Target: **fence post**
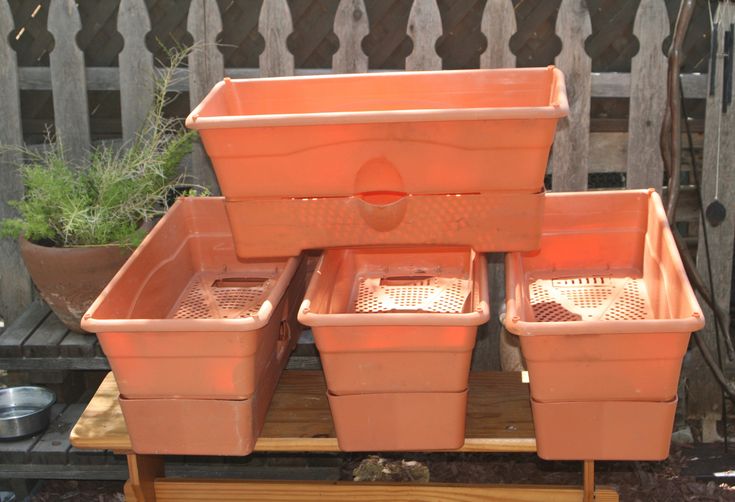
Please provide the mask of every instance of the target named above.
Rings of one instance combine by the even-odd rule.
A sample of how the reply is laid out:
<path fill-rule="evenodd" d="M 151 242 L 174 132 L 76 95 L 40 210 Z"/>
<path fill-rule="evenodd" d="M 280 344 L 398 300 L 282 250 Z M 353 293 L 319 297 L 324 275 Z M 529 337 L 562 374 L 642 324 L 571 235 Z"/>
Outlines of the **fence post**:
<path fill-rule="evenodd" d="M 556 65 L 565 73 L 568 99 L 570 108 L 568 117 L 559 121 L 552 153 L 552 186 L 555 191 L 585 190 L 587 185 L 589 146 L 590 103 L 591 89 L 591 60 L 585 50 L 585 40 L 591 33 L 591 22 L 585 0 L 563 0 L 557 14 L 556 31 L 562 42 L 562 51 L 556 59 Z"/>
<path fill-rule="evenodd" d="M 287 48 L 286 39 L 293 30 L 292 17 L 286 0 L 269 0 L 262 3 L 259 21 L 259 30 L 265 40 L 265 48 L 259 59 L 260 72 L 262 77 L 290 76 L 294 74 L 294 58 Z"/>
<path fill-rule="evenodd" d="M 334 31 L 339 41 L 339 48 L 333 57 L 333 73 L 363 73 L 368 71 L 368 56 L 362 51 L 361 42 L 369 32 L 369 23 L 366 9 L 363 0 L 340 0 L 334 23 Z"/>
<path fill-rule="evenodd" d="M 49 3 L 48 29 L 54 38 L 54 47 L 50 54 L 50 65 L 55 127 L 57 138 L 61 140 L 70 160 L 83 164 L 89 155 L 90 135 L 84 56 L 76 43 L 76 35 L 81 29 L 81 23 L 75 0 L 56 0 Z"/>
<path fill-rule="evenodd" d="M 2 122 L 0 129 L 0 146 L 21 146 L 23 141 L 20 108 L 17 61 L 16 55 L 8 42 L 8 36 L 14 28 L 13 19 L 8 3 L 3 0 L 0 4 L 0 115 Z M 0 242 L 0 316 L 8 326 L 32 300 L 32 287 L 28 274 L 21 258 L 16 240 L 4 237 Z M 23 186 L 16 166 L 19 156 L 16 152 L 0 153 L 0 219 L 15 216 L 16 212 L 7 202 L 17 200 L 23 196 Z"/>
<path fill-rule="evenodd" d="M 442 61 L 435 49 L 435 45 L 442 32 L 441 16 L 436 0 L 414 0 L 410 13 L 408 21 L 407 34 L 411 37 L 413 44 L 413 50 L 405 62 L 407 70 L 442 70 Z"/>
<path fill-rule="evenodd" d="M 627 162 L 627 188 L 654 188 L 661 194 L 663 178 L 663 162 L 658 146 L 662 120 L 666 104 L 666 89 L 667 59 L 662 50 L 662 43 L 670 31 L 666 6 L 663 0 L 642 0 L 636 16 L 633 32 L 639 41 L 639 53 L 631 60 L 631 75 Z"/>

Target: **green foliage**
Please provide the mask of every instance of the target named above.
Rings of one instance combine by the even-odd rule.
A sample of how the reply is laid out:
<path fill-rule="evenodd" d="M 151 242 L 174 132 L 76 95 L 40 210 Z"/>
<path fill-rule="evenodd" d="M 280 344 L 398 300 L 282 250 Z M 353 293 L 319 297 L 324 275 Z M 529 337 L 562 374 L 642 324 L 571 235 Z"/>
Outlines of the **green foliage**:
<path fill-rule="evenodd" d="M 172 63 L 161 72 L 157 81 L 154 102 L 141 130 L 133 142 L 120 148 L 104 144 L 91 151 L 87 163 L 83 166 L 74 165 L 66 159 L 63 145 L 59 139 L 48 138 L 46 148 L 38 151 L 25 147 L 18 149 L 25 161 L 19 168 L 25 188 L 24 198 L 10 203 L 19 211 L 19 217 L 6 219 L 0 223 L 0 236 L 24 235 L 28 240 L 62 246 L 102 245 L 115 243 L 127 246 L 137 246 L 145 232 L 141 228 L 142 224 L 164 213 L 167 208 L 167 199 L 181 179 L 177 174 L 177 168 L 183 157 L 191 151 L 194 133 L 186 131 L 178 120 L 165 117 L 163 111 L 167 103 L 166 90 L 172 83 L 174 71 L 186 55 L 188 51 L 175 51 L 169 54 Z"/>

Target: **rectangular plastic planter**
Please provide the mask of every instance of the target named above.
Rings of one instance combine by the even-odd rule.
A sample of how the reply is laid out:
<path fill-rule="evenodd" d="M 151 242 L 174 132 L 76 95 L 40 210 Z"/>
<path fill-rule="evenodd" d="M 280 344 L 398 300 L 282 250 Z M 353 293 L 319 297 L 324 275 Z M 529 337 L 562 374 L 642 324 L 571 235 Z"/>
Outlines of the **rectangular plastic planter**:
<path fill-rule="evenodd" d="M 465 248 L 444 248 L 414 247 L 410 248 L 367 248 L 326 250 L 309 285 L 299 313 L 299 320 L 312 328 L 330 392 L 335 395 L 378 393 L 441 392 L 460 392 L 467 389 L 471 356 L 478 326 L 489 319 L 486 261 L 483 256 Z"/>
<path fill-rule="evenodd" d="M 223 194 L 229 199 L 256 197 L 293 197 L 346 196 L 369 192 L 401 192 L 410 194 L 471 193 L 494 191 L 537 192 L 543 187 L 543 178 L 558 119 L 567 115 L 568 109 L 563 73 L 553 67 L 543 68 L 410 72 L 232 80 L 224 78 L 187 117 L 186 126 L 198 130 L 216 172 Z"/>
<path fill-rule="evenodd" d="M 247 200 L 227 200 L 226 205 L 238 256 L 245 258 L 263 256 L 294 256 L 307 249 L 380 245 L 446 245 L 471 247 L 479 252 L 518 251 L 538 249 L 544 203 L 544 191 L 531 193 L 511 192 L 493 192 L 458 195 L 428 195 L 414 196 L 389 193 L 345 197 L 273 198 L 255 198 Z"/>
<path fill-rule="evenodd" d="M 261 378 L 258 388 L 250 398 L 241 400 L 148 398 L 144 399 L 119 398 L 133 450 L 139 454 L 206 455 L 220 455 L 243 456 L 251 453 L 264 424 L 268 409 L 281 373 L 287 361 L 285 357 L 277 360 L 266 370 L 267 374 Z"/>
<path fill-rule="evenodd" d="M 467 390 L 459 392 L 430 392 L 365 394 L 336 396 L 330 393 L 328 397 L 340 449 L 344 451 L 413 451 L 448 450 L 460 448 L 464 443 L 467 400 Z"/>
<path fill-rule="evenodd" d="M 243 399 L 251 396 L 264 375 L 277 376 L 268 373 L 269 367 L 286 358 L 298 338 L 300 327 L 295 316 L 305 285 L 305 262 L 299 258 L 242 262 L 236 257 L 222 198 L 181 198 L 154 228 L 93 304 L 82 320 L 84 329 L 96 332 L 116 378 L 121 394 L 127 398 Z"/>
<path fill-rule="evenodd" d="M 555 402 L 541 403 L 531 399 L 538 455 L 546 460 L 664 460 L 668 455 L 676 408 L 676 399 L 666 402 L 626 401 Z"/>
<path fill-rule="evenodd" d="M 537 401 L 671 401 L 676 395 L 681 363 L 692 331 L 700 330 L 704 324 L 703 315 L 689 283 L 667 222 L 660 197 L 654 191 L 635 190 L 602 192 L 549 194 L 547 198 L 540 251 L 508 254 L 506 260 L 507 313 L 504 326 L 519 337 L 530 374 L 531 396 Z"/>

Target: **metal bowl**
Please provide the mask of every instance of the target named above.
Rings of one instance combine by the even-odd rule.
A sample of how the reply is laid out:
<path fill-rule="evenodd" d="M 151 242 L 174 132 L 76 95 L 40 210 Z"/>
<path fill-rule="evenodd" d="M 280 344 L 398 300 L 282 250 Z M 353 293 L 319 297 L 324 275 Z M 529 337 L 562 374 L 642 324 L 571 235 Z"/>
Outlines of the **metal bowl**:
<path fill-rule="evenodd" d="M 46 388 L 34 386 L 19 386 L 0 389 L 0 439 L 8 439 L 21 437 L 37 433 L 47 428 L 49 424 L 51 408 L 56 401 L 56 397 L 54 393 Z"/>

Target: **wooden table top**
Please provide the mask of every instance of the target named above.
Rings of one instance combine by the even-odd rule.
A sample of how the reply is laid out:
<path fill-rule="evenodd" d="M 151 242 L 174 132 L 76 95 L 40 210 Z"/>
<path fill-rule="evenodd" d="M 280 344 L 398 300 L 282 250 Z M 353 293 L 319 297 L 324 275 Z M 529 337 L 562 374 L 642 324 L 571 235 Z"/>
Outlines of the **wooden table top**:
<path fill-rule="evenodd" d="M 458 452 L 535 452 L 536 446 L 527 384 L 521 382 L 521 373 L 475 372 L 470 376 L 465 445 Z M 283 373 L 270 407 L 262 433 L 255 446 L 255 451 L 330 452 L 339 451 L 326 395 L 326 385 L 322 371 L 300 371 L 290 370 Z M 70 434 L 72 446 L 85 449 L 104 449 L 124 453 L 132 451 L 124 419 L 117 400 L 119 393 L 113 374 L 109 372 Z"/>

